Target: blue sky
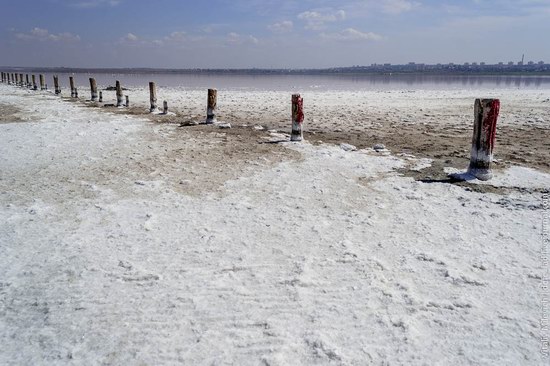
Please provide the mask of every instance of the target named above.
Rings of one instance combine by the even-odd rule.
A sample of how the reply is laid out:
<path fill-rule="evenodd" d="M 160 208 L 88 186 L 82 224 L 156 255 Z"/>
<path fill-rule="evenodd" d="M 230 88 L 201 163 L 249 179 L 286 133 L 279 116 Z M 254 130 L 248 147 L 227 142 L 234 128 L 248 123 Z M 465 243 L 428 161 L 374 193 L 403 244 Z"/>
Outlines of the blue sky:
<path fill-rule="evenodd" d="M 405 63 L 410 61 L 430 63 L 519 61 L 524 52 L 527 60 L 550 62 L 550 0 L 475 0 L 453 1 L 413 0 L 278 0 L 222 0 L 194 1 L 180 0 L 0 0 L 2 19 L 0 26 L 0 65 L 10 66 L 128 67 L 205 68 L 274 67 L 319 67 L 365 65 L 373 63 Z"/>

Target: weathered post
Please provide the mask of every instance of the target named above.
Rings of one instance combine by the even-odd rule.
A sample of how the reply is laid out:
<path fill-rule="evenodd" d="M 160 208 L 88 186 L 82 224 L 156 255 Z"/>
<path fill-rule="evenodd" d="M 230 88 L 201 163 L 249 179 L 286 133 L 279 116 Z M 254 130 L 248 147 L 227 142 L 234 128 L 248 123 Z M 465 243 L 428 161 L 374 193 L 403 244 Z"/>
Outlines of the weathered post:
<path fill-rule="evenodd" d="M 468 173 L 478 179 L 484 181 L 489 180 L 493 177 L 491 166 L 494 146 L 496 139 L 496 128 L 500 107 L 500 100 L 496 99 L 476 99 L 475 104 L 475 115 L 474 130 L 472 142 L 471 158 Z"/>
<path fill-rule="evenodd" d="M 19 84 L 19 76 L 16 72 L 15 74 L 15 85 L 18 86 Z"/>
<path fill-rule="evenodd" d="M 125 97 L 125 105 L 128 109 L 130 105 L 130 103 L 129 97 L 127 94 Z"/>
<path fill-rule="evenodd" d="M 24 84 L 23 73 L 21 73 L 19 74 L 20 82 L 20 86 L 23 87 L 24 87 Z"/>
<path fill-rule="evenodd" d="M 292 97 L 292 122 L 291 141 L 303 141 L 303 132 L 302 127 L 304 119 L 303 106 L 303 98 L 298 94 L 294 94 Z"/>
<path fill-rule="evenodd" d="M 216 116 L 217 100 L 217 89 L 208 89 L 207 110 L 207 115 L 206 124 L 212 124 L 217 122 Z"/>
<path fill-rule="evenodd" d="M 91 100 L 92 102 L 96 102 L 98 99 L 98 95 L 97 84 L 95 78 L 89 78 L 90 85 L 91 91 Z"/>
<path fill-rule="evenodd" d="M 57 95 L 61 94 L 61 90 L 59 84 L 59 79 L 57 75 L 55 75 L 53 76 L 54 86 L 55 94 Z"/>
<path fill-rule="evenodd" d="M 78 89 L 76 86 L 74 89 L 74 98 L 78 98 Z"/>
<path fill-rule="evenodd" d="M 69 79 L 71 94 L 71 98 L 74 98 L 75 97 L 74 92 L 75 88 L 74 77 L 72 76 L 70 76 Z"/>
<path fill-rule="evenodd" d="M 36 77 L 33 73 L 32 78 L 33 90 L 37 91 L 36 90 L 38 89 L 36 81 Z"/>
<path fill-rule="evenodd" d="M 25 77 L 26 83 L 26 87 L 28 88 L 32 87 L 31 86 L 29 79 L 29 74 L 26 74 Z"/>
<path fill-rule="evenodd" d="M 1 72 L 0 74 L 1 78 L 1 82 L 4 83 L 4 72 Z"/>
<path fill-rule="evenodd" d="M 123 106 L 123 97 L 122 88 L 120 83 L 121 82 L 117 80 L 116 83 L 116 94 L 117 102 L 116 106 L 119 107 Z"/>
<path fill-rule="evenodd" d="M 15 80 L 14 74 L 13 73 L 9 74 L 11 75 L 11 83 L 9 84 L 14 84 Z"/>
<path fill-rule="evenodd" d="M 103 102 L 103 96 L 102 91 L 99 91 L 99 102 Z"/>
<path fill-rule="evenodd" d="M 40 85 L 40 90 L 44 90 L 46 89 L 44 75 L 42 74 L 39 75 Z"/>
<path fill-rule="evenodd" d="M 163 114 L 166 114 L 164 115 L 168 114 L 168 103 L 169 102 L 165 101 L 163 103 Z"/>
<path fill-rule="evenodd" d="M 155 82 L 151 82 L 149 83 L 150 95 L 150 112 L 152 113 L 156 111 L 158 107 L 157 106 L 157 99 L 156 86 Z"/>

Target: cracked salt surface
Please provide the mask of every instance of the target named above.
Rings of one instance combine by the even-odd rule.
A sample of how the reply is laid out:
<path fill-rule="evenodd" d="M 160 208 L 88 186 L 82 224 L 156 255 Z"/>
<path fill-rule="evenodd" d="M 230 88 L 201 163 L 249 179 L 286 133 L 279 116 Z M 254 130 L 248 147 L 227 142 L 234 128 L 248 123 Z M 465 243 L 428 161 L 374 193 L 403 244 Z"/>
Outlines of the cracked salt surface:
<path fill-rule="evenodd" d="M 166 165 L 158 165 L 170 144 L 202 146 L 211 138 L 208 134 L 182 139 L 168 127 L 154 140 L 141 141 L 157 127 L 138 119 L 107 114 L 74 105 L 46 95 L 32 95 L 0 86 L 0 102 L 22 105 L 34 122 L 0 125 L 0 364 L 260 364 L 278 365 L 299 364 L 454 364 L 540 364 L 538 333 L 541 213 L 539 192 L 516 191 L 510 196 L 470 192 L 450 184 L 426 184 L 399 175 L 394 169 L 405 167 L 411 160 L 367 150 L 345 151 L 338 146 L 282 143 L 281 149 L 289 149 L 301 158 L 256 167 L 249 173 L 224 181 L 219 191 L 190 195 L 174 188 L 192 172 L 223 178 L 222 172 L 186 157 L 179 162 L 182 176 L 170 185 Z M 535 186 L 547 183 L 547 176 L 512 167 L 490 183 Z M 498 200 L 516 198 L 527 205 L 503 206 Z M 208 145 L 212 151 L 223 148 L 223 142 Z M 134 165 L 140 171 L 117 171 Z M 132 157 L 138 164 L 124 165 Z M 151 153 L 157 160 L 142 157 Z"/>

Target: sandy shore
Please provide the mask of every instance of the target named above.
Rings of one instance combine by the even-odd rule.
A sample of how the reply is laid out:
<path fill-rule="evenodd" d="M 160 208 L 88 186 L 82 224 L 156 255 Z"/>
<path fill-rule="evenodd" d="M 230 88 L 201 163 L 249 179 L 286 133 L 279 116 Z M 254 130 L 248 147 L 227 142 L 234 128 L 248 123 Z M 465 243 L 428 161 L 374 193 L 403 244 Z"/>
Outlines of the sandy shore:
<path fill-rule="evenodd" d="M 479 97 L 500 97 L 502 105 L 497 134 L 497 146 L 495 152 L 496 168 L 504 168 L 514 165 L 526 166 L 550 172 L 550 142 L 547 137 L 550 129 L 550 94 L 543 90 L 515 90 L 511 89 L 493 90 L 489 89 L 476 92 L 470 90 L 434 91 L 427 90 L 409 91 L 365 91 L 309 92 L 302 94 L 305 100 L 305 136 L 311 142 L 349 143 L 361 148 L 368 148 L 383 142 L 393 153 L 405 153 L 432 159 L 436 167 L 449 166 L 462 167 L 468 165 L 473 125 L 473 101 Z M 268 130 L 275 129 L 288 133 L 289 129 L 290 92 L 279 92 L 219 90 L 218 119 L 231 123 L 235 126 L 263 126 Z M 178 116 L 151 117 L 155 122 L 180 123 L 190 121 L 203 121 L 205 112 L 206 92 L 202 90 L 193 90 L 166 88 L 159 90 L 159 100 L 168 99 L 170 110 Z M 132 89 L 124 93 L 131 95 L 132 109 L 120 112 L 148 117 L 148 89 Z M 443 179 L 441 168 L 438 172 L 432 170 L 425 178 Z M 104 91 L 105 100 L 111 103 L 115 100 L 113 92 Z M 87 95 L 88 91 L 84 90 L 81 95 Z"/>
<path fill-rule="evenodd" d="M 131 90 L 132 109 L 104 108 L 0 85 L 0 326 L 0 364 L 208 364 L 273 365 L 502 364 L 525 365 L 542 363 L 540 351 L 540 284 L 545 273 L 540 258 L 543 209 L 542 194 L 550 185 L 547 162 L 548 103 L 542 92 L 508 91 L 504 94 L 498 150 L 503 150 L 492 182 L 444 183 L 448 171 L 467 167 L 473 102 L 471 92 L 365 93 L 316 93 L 305 95 L 308 143 L 268 143 L 282 137 L 269 129 L 289 132 L 287 93 L 220 93 L 218 118 L 232 123 L 231 130 L 212 126 L 179 127 L 181 122 L 203 119 L 206 95 L 202 91 L 162 90 L 161 99 L 169 96 L 176 116 L 146 115 L 147 91 Z M 351 151 L 323 142 L 349 142 L 361 147 L 384 142 L 392 151 L 378 153 L 369 148 Z M 513 143 L 514 134 L 524 143 Z"/>

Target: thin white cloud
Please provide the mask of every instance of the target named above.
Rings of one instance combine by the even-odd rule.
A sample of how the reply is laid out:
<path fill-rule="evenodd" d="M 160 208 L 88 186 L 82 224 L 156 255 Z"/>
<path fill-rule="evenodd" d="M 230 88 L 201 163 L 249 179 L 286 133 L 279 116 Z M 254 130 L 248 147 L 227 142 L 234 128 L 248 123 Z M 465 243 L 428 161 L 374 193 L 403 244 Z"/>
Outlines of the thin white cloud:
<path fill-rule="evenodd" d="M 123 0 L 79 0 L 77 1 L 71 1 L 70 6 L 81 8 L 93 8 L 101 6 L 109 6 L 111 7 L 119 5 L 122 1 Z"/>
<path fill-rule="evenodd" d="M 362 32 L 358 30 L 352 28 L 348 28 L 336 33 L 322 33 L 321 36 L 322 38 L 330 40 L 349 41 L 380 41 L 383 37 L 377 33 L 369 32 Z"/>
<path fill-rule="evenodd" d="M 325 28 L 325 24 L 340 21 L 346 20 L 346 14 L 344 10 L 339 10 L 335 12 L 308 11 L 303 12 L 298 15 L 298 19 L 302 20 L 306 22 L 305 28 L 311 30 L 320 30 Z"/>
<path fill-rule="evenodd" d="M 395 15 L 411 11 L 420 6 L 421 4 L 418 2 L 406 0 L 383 0 L 383 11 L 388 14 L 393 14 Z"/>
<path fill-rule="evenodd" d="M 80 36 L 68 32 L 64 32 L 55 34 L 51 33 L 46 29 L 35 27 L 30 32 L 26 33 L 16 33 L 15 35 L 16 39 L 30 41 L 41 41 L 64 42 L 77 42 L 81 40 Z"/>
<path fill-rule="evenodd" d="M 292 31 L 294 25 L 292 21 L 286 20 L 284 21 L 275 23 L 268 26 L 268 29 L 272 32 L 278 34 L 287 33 L 291 31 Z"/>
<path fill-rule="evenodd" d="M 231 32 L 227 34 L 226 42 L 231 45 L 253 44 L 258 44 L 259 40 L 255 37 L 251 35 L 241 35 L 237 33 L 233 32 Z"/>
<path fill-rule="evenodd" d="M 128 33 L 128 34 L 124 36 L 121 40 L 123 41 L 130 42 L 137 42 L 139 39 L 139 37 L 132 33 Z"/>

